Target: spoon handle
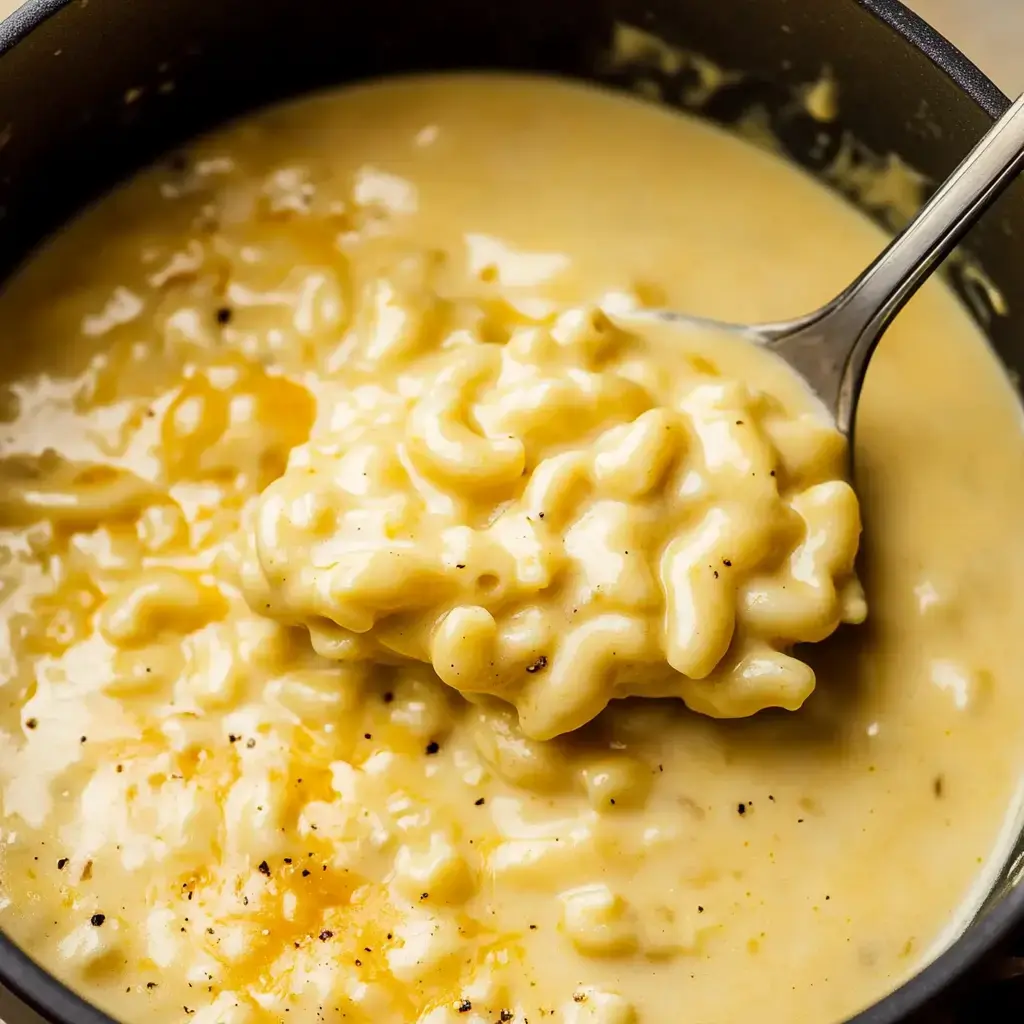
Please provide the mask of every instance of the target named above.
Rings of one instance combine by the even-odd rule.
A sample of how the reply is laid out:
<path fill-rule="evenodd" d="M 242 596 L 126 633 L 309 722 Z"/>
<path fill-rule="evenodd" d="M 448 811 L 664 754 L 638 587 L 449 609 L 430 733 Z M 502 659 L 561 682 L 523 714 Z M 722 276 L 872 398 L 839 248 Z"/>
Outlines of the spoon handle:
<path fill-rule="evenodd" d="M 1024 94 L 1011 105 L 911 221 L 854 283 L 827 306 L 787 329 L 778 324 L 769 343 L 785 357 L 787 348 L 806 357 L 812 336 L 820 353 L 820 345 L 833 345 L 831 364 L 842 373 L 832 375 L 832 394 L 821 395 L 832 408 L 840 431 L 850 434 L 853 411 L 870 356 L 886 326 L 992 202 L 1001 194 L 1024 164 Z"/>

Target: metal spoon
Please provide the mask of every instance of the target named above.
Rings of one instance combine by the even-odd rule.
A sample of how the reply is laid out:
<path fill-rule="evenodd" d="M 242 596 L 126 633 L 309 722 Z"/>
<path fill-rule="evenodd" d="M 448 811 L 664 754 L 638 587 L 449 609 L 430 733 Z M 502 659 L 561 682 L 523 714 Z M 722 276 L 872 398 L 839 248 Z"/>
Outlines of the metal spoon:
<path fill-rule="evenodd" d="M 840 432 L 851 435 L 857 403 L 871 355 L 891 320 L 994 200 L 1004 191 L 1024 164 L 1024 94 L 998 120 L 904 230 L 852 284 L 826 306 L 796 320 L 756 325 L 728 324 L 659 310 L 655 316 L 683 324 L 728 331 L 773 351 L 801 375 L 832 414 Z"/>

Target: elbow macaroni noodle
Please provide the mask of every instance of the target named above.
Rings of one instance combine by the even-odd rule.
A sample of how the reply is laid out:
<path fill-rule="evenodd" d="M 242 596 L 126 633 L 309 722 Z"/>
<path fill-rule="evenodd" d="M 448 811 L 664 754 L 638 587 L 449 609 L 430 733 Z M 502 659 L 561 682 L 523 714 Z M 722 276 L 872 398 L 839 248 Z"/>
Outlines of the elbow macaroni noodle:
<path fill-rule="evenodd" d="M 841 623 L 864 619 L 864 599 L 853 569 L 860 530 L 858 501 L 843 477 L 843 441 L 793 383 L 779 393 L 779 370 L 764 353 L 747 352 L 733 339 L 691 336 L 593 308 L 567 310 L 534 323 L 508 310 L 477 327 L 406 328 L 402 360 L 385 343 L 391 317 L 364 317 L 353 336 L 354 381 L 329 395 L 329 411 L 308 443 L 293 450 L 286 473 L 266 489 L 255 510 L 243 581 L 253 609 L 308 628 L 316 651 L 343 660 L 412 658 L 429 663 L 444 682 L 463 693 L 496 696 L 516 706 L 524 732 L 542 740 L 583 726 L 617 696 L 681 696 L 694 710 L 720 717 L 746 716 L 770 706 L 798 709 L 814 687 L 813 671 L 787 652 L 793 643 L 823 640 Z M 715 364 L 721 348 L 748 376 L 740 381 Z"/>

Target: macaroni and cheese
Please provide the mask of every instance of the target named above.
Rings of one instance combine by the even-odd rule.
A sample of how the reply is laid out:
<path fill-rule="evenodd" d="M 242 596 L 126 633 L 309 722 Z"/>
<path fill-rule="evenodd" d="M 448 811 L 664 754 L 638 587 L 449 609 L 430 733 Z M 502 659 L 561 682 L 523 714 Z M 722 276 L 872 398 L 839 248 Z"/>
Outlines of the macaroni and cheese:
<path fill-rule="evenodd" d="M 694 121 L 568 83 L 500 76 L 450 76 L 380 83 L 285 104 L 199 141 L 107 196 L 28 262 L 0 296 L 7 343 L 0 409 L 0 927 L 45 967 L 126 1024 L 152 1019 L 197 1024 L 539 1024 L 781 1024 L 842 1019 L 916 970 L 967 916 L 1000 847 L 1024 753 L 1024 709 L 1018 698 L 1024 489 L 1019 411 L 991 354 L 951 295 L 933 283 L 899 316 L 872 365 L 857 425 L 863 597 L 851 571 L 860 525 L 840 442 L 806 394 L 764 354 L 642 322 L 643 309 L 670 308 L 746 323 L 812 309 L 863 266 L 883 241 L 876 229 L 784 163 Z M 684 697 L 613 700 L 630 692 Z"/>
<path fill-rule="evenodd" d="M 530 315 L 499 303 L 505 264 L 499 259 L 482 267 L 487 296 L 462 311 L 472 327 L 443 322 L 442 301 L 422 280 L 411 309 L 435 307 L 426 324 L 393 296 L 384 314 L 369 305 L 379 293 L 400 294 L 390 275 L 376 281 L 358 303 L 343 377 L 327 400 L 330 413 L 309 443 L 293 450 L 287 472 L 265 490 L 255 510 L 252 549 L 242 578 L 253 609 L 308 628 L 317 653 L 344 661 L 409 657 L 429 663 L 440 679 L 464 693 L 493 695 L 515 704 L 525 733 L 544 740 L 585 725 L 616 696 L 681 696 L 695 710 L 723 717 L 745 716 L 772 706 L 798 709 L 814 687 L 813 671 L 780 648 L 826 638 L 840 623 L 864 620 L 864 599 L 853 569 L 860 529 L 857 499 L 844 479 L 843 439 L 772 357 L 728 336 L 697 337 L 664 323 L 616 324 L 601 306 Z M 631 296 L 606 298 L 613 309 Z"/>

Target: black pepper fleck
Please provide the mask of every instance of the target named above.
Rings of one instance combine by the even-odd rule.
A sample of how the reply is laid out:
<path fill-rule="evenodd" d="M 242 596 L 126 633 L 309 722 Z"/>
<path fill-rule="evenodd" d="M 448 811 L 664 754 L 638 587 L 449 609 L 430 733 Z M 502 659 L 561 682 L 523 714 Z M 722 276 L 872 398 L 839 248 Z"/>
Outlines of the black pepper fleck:
<path fill-rule="evenodd" d="M 257 866 L 259 871 L 266 876 L 270 876 L 270 869 L 266 859 Z"/>
<path fill-rule="evenodd" d="M 309 876 L 311 872 L 307 869 L 303 869 L 302 873 L 301 873 L 303 877 L 307 877 Z"/>
<path fill-rule="evenodd" d="M 105 921 L 105 915 L 102 913 L 97 913 L 92 916 L 90 920 L 92 925 L 97 927 L 102 926 Z"/>
<path fill-rule="evenodd" d="M 723 558 L 722 560 L 722 564 L 727 567 L 731 567 L 732 563 L 730 559 Z"/>
<path fill-rule="evenodd" d="M 322 941 L 326 941 L 333 937 L 333 932 L 324 928 L 319 935 L 319 939 Z"/>
<path fill-rule="evenodd" d="M 228 324 L 232 318 L 232 310 L 227 307 L 219 307 L 216 312 L 216 319 L 217 323 L 223 326 Z"/>
<path fill-rule="evenodd" d="M 508 1009 L 502 1009 L 499 1016 L 500 1020 L 504 1024 L 514 1019 L 514 1012 Z"/>
<path fill-rule="evenodd" d="M 393 702 L 394 698 L 394 694 L 389 691 L 383 694 L 383 701 L 385 704 L 389 704 Z"/>
<path fill-rule="evenodd" d="M 472 1004 L 470 1000 L 466 999 L 461 999 L 457 1008 L 459 1013 L 466 1013 L 472 1011 Z"/>
<path fill-rule="evenodd" d="M 68 862 L 68 858 L 64 857 L 58 860 L 57 864 L 58 870 L 62 870 L 66 866 Z"/>
<path fill-rule="evenodd" d="M 438 753 L 440 748 L 438 743 L 436 741 L 432 741 L 426 745 L 425 751 L 427 755 L 434 755 Z"/>
<path fill-rule="evenodd" d="M 25 723 L 27 729 L 34 730 L 38 725 L 38 720 L 35 718 L 28 718 Z"/>
<path fill-rule="evenodd" d="M 747 810 L 747 805 L 744 803 L 739 803 L 737 808 L 739 815 L 745 815 Z"/>
<path fill-rule="evenodd" d="M 547 659 L 545 655 L 540 655 L 533 664 L 527 667 L 526 671 L 531 674 L 543 670 L 547 664 Z"/>
<path fill-rule="evenodd" d="M 944 795 L 944 776 L 940 774 L 933 779 L 933 793 L 936 798 L 941 799 Z"/>
<path fill-rule="evenodd" d="M 483 806 L 485 803 L 485 798 L 481 797 L 475 801 L 475 806 Z"/>
<path fill-rule="evenodd" d="M 246 747 L 250 749 L 254 748 L 256 744 L 255 738 L 249 738 L 246 743 Z"/>

